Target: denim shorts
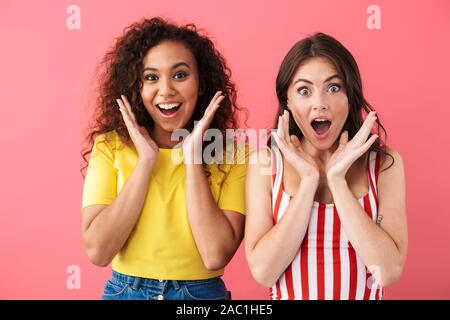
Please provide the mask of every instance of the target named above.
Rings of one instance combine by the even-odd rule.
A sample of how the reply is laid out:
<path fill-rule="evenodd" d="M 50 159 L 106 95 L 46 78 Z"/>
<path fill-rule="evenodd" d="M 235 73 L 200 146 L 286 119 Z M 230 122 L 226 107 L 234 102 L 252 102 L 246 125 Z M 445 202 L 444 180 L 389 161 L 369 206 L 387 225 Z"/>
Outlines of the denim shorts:
<path fill-rule="evenodd" d="M 226 288 L 223 280 L 219 277 L 203 280 L 163 280 L 144 278 L 126 275 L 113 270 L 111 279 L 106 282 L 104 286 L 104 291 L 101 299 L 104 300 L 231 300 L 231 294 Z"/>

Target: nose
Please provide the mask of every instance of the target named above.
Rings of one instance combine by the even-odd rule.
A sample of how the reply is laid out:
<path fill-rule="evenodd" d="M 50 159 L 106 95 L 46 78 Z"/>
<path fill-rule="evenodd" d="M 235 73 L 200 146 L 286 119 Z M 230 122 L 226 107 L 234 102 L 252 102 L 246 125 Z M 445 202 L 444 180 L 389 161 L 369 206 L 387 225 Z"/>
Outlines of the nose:
<path fill-rule="evenodd" d="M 313 106 L 313 110 L 320 111 L 324 110 L 328 110 L 328 106 L 324 104 L 316 104 Z"/>
<path fill-rule="evenodd" d="M 159 81 L 159 85 L 158 92 L 160 96 L 165 97 L 171 96 L 174 95 L 175 91 L 173 85 L 170 78 L 164 78 Z"/>
<path fill-rule="evenodd" d="M 316 111 L 321 111 L 328 110 L 329 107 L 327 102 L 325 98 L 322 94 L 317 94 L 315 98 L 312 101 L 312 109 Z"/>

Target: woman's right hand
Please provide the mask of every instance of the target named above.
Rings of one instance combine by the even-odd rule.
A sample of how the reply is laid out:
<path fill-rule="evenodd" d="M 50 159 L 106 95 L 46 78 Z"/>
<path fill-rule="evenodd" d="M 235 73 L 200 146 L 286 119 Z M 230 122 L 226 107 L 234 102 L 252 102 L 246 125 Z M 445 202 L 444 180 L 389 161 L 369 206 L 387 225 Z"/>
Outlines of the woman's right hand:
<path fill-rule="evenodd" d="M 150 161 L 155 161 L 159 152 L 158 146 L 153 140 L 150 136 L 147 130 L 143 127 L 138 125 L 134 114 L 132 111 L 130 103 L 124 95 L 121 95 L 121 99 L 116 99 L 127 129 L 137 151 L 140 159 L 146 159 Z"/>
<path fill-rule="evenodd" d="M 319 169 L 314 159 L 307 153 L 303 149 L 297 136 L 293 135 L 289 135 L 289 113 L 285 110 L 282 116 L 279 115 L 277 132 L 273 135 L 279 148 L 287 162 L 296 170 L 302 180 L 311 178 L 315 181 L 318 181 L 320 177 Z"/>

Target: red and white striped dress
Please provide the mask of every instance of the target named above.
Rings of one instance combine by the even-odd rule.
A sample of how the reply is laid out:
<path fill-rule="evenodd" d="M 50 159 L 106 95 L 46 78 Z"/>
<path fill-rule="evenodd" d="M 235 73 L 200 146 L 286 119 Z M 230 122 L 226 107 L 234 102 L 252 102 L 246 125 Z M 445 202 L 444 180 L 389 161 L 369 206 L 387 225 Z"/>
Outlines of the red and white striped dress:
<path fill-rule="evenodd" d="M 331 300 L 380 300 L 384 292 L 383 288 L 372 285 L 372 276 L 350 243 L 342 226 L 334 204 L 325 204 L 314 201 L 309 225 L 298 253 L 273 287 L 269 289 L 270 299 Z M 276 146 L 272 147 L 273 161 L 276 170 L 272 177 L 272 205 L 274 224 L 281 220 L 290 200 L 290 196 L 285 193 L 282 180 L 283 174 L 283 162 L 279 149 Z M 377 193 L 376 188 L 379 169 L 380 157 L 377 153 L 372 151 L 368 158 L 369 193 L 357 200 L 375 223 L 377 219 Z"/>

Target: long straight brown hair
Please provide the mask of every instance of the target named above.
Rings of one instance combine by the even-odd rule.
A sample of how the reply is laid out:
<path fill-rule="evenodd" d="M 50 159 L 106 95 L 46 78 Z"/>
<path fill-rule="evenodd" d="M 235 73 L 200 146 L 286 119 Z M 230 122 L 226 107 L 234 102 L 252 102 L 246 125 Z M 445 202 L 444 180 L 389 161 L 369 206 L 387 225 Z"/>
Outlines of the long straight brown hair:
<path fill-rule="evenodd" d="M 301 65 L 311 58 L 322 57 L 328 59 L 335 67 L 344 83 L 349 104 L 349 114 L 342 131 L 348 130 L 349 140 L 353 138 L 363 124 L 363 112 L 368 113 L 375 110 L 367 101 L 363 95 L 361 78 L 358 66 L 352 54 L 338 41 L 334 38 L 323 33 L 317 33 L 297 42 L 289 51 L 282 62 L 276 80 L 276 90 L 279 106 L 279 111 L 275 121 L 274 128 L 277 128 L 278 116 L 283 114 L 284 110 L 289 110 L 287 107 L 287 92 L 295 73 Z M 379 137 L 372 145 L 369 150 L 375 151 L 392 158 L 392 162 L 389 167 L 393 164 L 394 158 L 386 152 L 386 145 L 387 133 L 378 117 L 376 121 L 376 129 Z M 289 122 L 289 133 L 296 136 L 301 139 L 303 134 L 291 115 Z"/>

